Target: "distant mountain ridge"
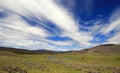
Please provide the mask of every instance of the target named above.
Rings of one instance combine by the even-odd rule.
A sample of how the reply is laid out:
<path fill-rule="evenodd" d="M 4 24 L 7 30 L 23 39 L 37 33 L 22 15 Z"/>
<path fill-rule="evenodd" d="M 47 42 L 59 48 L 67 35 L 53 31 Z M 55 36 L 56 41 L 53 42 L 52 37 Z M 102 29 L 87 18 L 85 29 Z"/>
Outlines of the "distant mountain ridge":
<path fill-rule="evenodd" d="M 4 51 L 11 52 L 17 54 L 52 54 L 61 53 L 63 51 L 55 51 L 44 49 L 33 50 L 29 50 L 17 48 L 4 47 L 0 47 L 0 51 Z"/>
<path fill-rule="evenodd" d="M 76 51 L 56 51 L 44 49 L 32 50 L 20 49 L 5 47 L 0 47 L 0 51 L 4 51 L 11 52 L 17 54 L 52 54 L 65 53 L 73 53 L 86 54 L 120 54 L 120 44 L 101 44 L 103 45 L 96 46 L 92 48 L 80 50 L 81 51 L 74 50 Z"/>
<path fill-rule="evenodd" d="M 33 54 L 35 52 L 29 51 L 31 50 L 21 49 L 8 47 L 0 47 L 0 51 L 5 51 L 14 53 L 19 54 Z"/>
<path fill-rule="evenodd" d="M 46 52 L 57 53 L 62 53 L 67 51 L 57 51 L 44 49 L 37 49 L 39 50 L 34 50 L 32 51 L 39 52 Z"/>

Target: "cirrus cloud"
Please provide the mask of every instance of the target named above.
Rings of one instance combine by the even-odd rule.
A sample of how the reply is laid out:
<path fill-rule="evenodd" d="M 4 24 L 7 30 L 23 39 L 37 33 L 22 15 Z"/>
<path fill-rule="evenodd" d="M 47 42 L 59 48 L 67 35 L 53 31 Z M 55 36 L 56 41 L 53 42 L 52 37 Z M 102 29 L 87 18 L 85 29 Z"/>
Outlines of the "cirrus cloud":
<path fill-rule="evenodd" d="M 1 15 L 0 16 L 0 42 L 1 46 L 6 46 L 22 48 L 31 49 L 43 49 L 60 50 L 64 50 L 77 49 L 86 48 L 97 44 L 93 43 L 90 42 L 95 38 L 98 38 L 93 34 L 97 34 L 101 33 L 105 35 L 104 36 L 108 35 L 108 33 L 119 26 L 119 19 L 117 19 L 113 21 L 109 22 L 111 23 L 107 25 L 104 25 L 109 28 L 106 29 L 105 27 L 97 24 L 99 23 L 100 24 L 102 22 L 98 20 L 94 22 L 91 23 L 96 25 L 92 26 L 93 27 L 86 27 L 80 26 L 81 24 L 76 20 L 71 12 L 59 4 L 60 2 L 55 3 L 57 2 L 54 0 L 10 0 L 12 1 L 4 0 L 0 0 L 0 13 L 4 13 Z M 58 41 L 47 39 L 48 37 L 52 37 L 56 36 L 56 35 L 62 38 L 64 37 L 68 37 L 67 41 L 60 40 Z M 80 29 L 82 28 L 89 29 L 88 33 Z M 89 0 L 88 5 L 89 7 L 93 1 L 91 3 Z M 68 4 L 71 5 L 67 8 L 72 7 L 70 6 L 74 4 Z M 54 33 L 50 33 L 51 30 Z M 115 11 L 114 14 L 117 14 Z M 116 38 L 116 35 L 115 37 L 112 38 Z M 105 31 L 104 31 L 105 29 L 107 30 Z M 55 30 L 58 29 L 60 30 Z M 95 32 L 98 31 L 97 33 Z"/>

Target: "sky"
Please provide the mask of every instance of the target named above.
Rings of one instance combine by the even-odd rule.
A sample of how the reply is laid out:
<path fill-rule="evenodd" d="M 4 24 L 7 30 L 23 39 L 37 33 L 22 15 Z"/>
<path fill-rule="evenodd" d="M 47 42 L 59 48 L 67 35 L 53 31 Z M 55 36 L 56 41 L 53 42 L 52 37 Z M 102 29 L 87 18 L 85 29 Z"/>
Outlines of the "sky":
<path fill-rule="evenodd" d="M 120 0 L 0 0 L 0 46 L 18 48 L 33 50 L 40 49 L 44 49 L 60 51 L 77 50 L 81 50 L 81 49 L 93 47 L 102 44 L 120 44 Z"/>

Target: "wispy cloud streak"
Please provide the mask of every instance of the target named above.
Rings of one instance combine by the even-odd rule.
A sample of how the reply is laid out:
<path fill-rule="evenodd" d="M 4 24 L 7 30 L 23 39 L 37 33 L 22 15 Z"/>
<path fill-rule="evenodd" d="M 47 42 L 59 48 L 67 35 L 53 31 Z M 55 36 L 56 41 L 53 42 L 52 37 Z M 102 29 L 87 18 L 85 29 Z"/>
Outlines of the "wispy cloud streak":
<path fill-rule="evenodd" d="M 67 10 L 57 2 L 53 0 L 9 0 L 11 1 L 5 0 L 0 0 L 0 12 L 6 13 L 6 17 L 0 19 L 0 42 L 1 44 L 16 47 L 22 47 L 30 49 L 34 48 L 38 49 L 41 48 L 53 49 L 55 50 L 61 47 L 66 46 L 72 46 L 77 45 L 77 48 L 84 47 L 88 47 L 96 44 L 89 42 L 94 39 L 95 36 L 92 34 L 97 34 L 96 31 L 96 30 L 100 33 L 104 34 L 105 36 L 108 35 L 109 32 L 117 28 L 118 27 L 120 22 L 119 21 L 120 19 L 116 19 L 116 20 L 110 22 L 110 24 L 106 25 L 108 28 L 104 28 L 104 26 L 98 25 L 96 24 L 95 26 L 91 27 L 85 27 L 85 28 L 90 30 L 89 32 L 85 32 L 80 29 L 81 28 L 84 26 L 81 26 L 73 16 L 72 12 L 69 12 L 69 10 Z M 71 39 L 72 40 L 64 41 L 60 41 L 48 40 L 47 37 L 57 36 L 55 35 L 62 37 L 67 37 Z M 35 26 L 34 23 L 31 24 L 26 21 L 23 17 L 28 18 L 38 23 Z M 52 29 L 52 26 L 50 27 L 49 25 L 51 24 L 45 22 L 48 21 L 52 23 L 52 24 L 53 25 L 60 29 L 59 31 L 57 30 Z M 49 30 L 53 31 L 56 34 L 53 34 L 49 33 Z M 40 26 L 44 26 L 46 28 L 44 28 Z M 113 14 L 117 14 L 116 12 Z M 105 29 L 107 30 L 105 31 L 104 31 Z M 61 31 L 60 32 L 60 33 L 57 32 Z M 93 24 L 95 24 L 94 22 Z M 116 38 L 115 36 L 114 38 Z M 90 4 L 91 6 L 91 3 Z"/>

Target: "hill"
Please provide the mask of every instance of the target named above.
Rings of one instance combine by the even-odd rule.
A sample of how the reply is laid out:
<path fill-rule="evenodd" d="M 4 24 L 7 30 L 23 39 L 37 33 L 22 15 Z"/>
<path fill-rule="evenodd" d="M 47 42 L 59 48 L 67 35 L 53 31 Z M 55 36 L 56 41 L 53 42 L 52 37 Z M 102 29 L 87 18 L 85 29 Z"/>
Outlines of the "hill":
<path fill-rule="evenodd" d="M 100 45 L 92 48 L 87 51 L 87 53 L 93 53 L 106 54 L 120 54 L 120 45 L 116 44 L 102 44 L 104 45 Z"/>
<path fill-rule="evenodd" d="M 43 49 L 35 50 L 29 50 L 16 48 L 4 47 L 0 47 L 0 52 L 2 52 L 6 53 L 6 52 L 18 54 L 52 54 L 63 53 L 60 51 L 55 51 Z"/>
<path fill-rule="evenodd" d="M 7 47 L 0 47 L 0 51 L 11 52 L 17 54 L 30 54 L 35 53 L 29 50 L 21 49 L 20 49 Z"/>
<path fill-rule="evenodd" d="M 67 53 L 73 53 L 86 54 L 120 54 L 120 45 L 116 44 L 101 44 L 103 45 L 96 46 L 92 48 L 80 50 L 81 51 L 70 51 Z"/>
<path fill-rule="evenodd" d="M 16 56 L 16 54 L 8 51 L 0 51 L 0 56 Z"/>

